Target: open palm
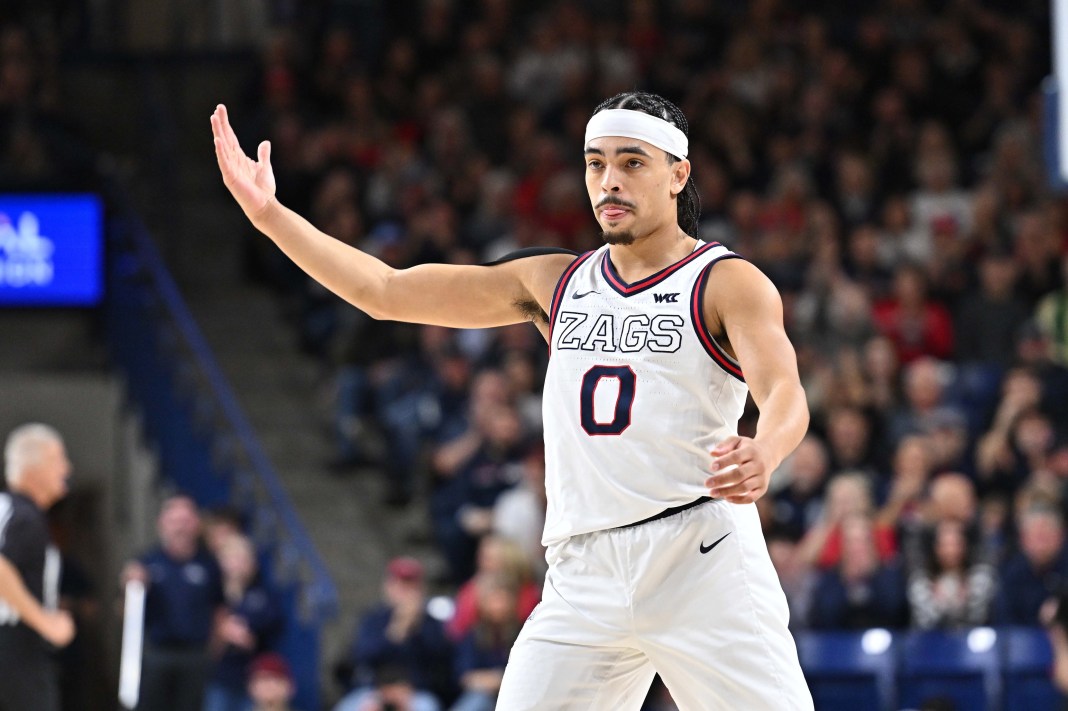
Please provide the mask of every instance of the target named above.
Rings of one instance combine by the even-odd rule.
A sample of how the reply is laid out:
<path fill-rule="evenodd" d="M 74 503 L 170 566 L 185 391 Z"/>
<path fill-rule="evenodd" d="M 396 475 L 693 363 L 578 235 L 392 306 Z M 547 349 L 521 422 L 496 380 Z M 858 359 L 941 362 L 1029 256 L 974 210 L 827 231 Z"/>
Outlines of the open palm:
<path fill-rule="evenodd" d="M 257 150 L 258 160 L 253 160 L 244 153 L 229 122 L 226 106 L 219 104 L 211 117 L 216 155 L 225 185 L 248 217 L 254 219 L 263 214 L 276 193 L 276 182 L 270 162 L 270 142 L 262 141 Z"/>

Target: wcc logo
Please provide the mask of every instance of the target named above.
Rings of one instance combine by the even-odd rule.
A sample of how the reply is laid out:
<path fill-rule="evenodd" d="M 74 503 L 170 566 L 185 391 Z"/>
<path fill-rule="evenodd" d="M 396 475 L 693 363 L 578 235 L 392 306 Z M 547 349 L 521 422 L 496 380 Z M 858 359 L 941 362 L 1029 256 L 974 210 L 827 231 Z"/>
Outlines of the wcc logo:
<path fill-rule="evenodd" d="M 17 228 L 6 213 L 0 213 L 0 287 L 46 286 L 52 282 L 54 275 L 53 255 L 55 248 L 52 240 L 39 234 L 39 220 L 34 213 L 24 212 L 19 216 Z"/>
<path fill-rule="evenodd" d="M 677 298 L 678 300 L 679 293 L 654 293 L 654 297 L 655 303 L 678 303 Z"/>

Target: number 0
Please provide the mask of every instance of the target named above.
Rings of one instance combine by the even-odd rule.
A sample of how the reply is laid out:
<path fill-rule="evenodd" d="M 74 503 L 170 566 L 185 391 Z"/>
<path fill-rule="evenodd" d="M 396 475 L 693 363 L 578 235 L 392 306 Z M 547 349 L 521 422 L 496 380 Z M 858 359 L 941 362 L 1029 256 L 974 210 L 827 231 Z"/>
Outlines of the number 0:
<path fill-rule="evenodd" d="M 636 377 L 634 371 L 628 366 L 605 366 L 597 365 L 585 373 L 582 382 L 580 401 L 581 405 L 581 425 L 588 435 L 619 435 L 631 425 L 631 414 L 636 388 Z M 619 388 L 613 411 L 613 416 L 611 422 L 598 422 L 595 417 L 594 395 L 601 382 L 607 379 L 619 380 Z"/>

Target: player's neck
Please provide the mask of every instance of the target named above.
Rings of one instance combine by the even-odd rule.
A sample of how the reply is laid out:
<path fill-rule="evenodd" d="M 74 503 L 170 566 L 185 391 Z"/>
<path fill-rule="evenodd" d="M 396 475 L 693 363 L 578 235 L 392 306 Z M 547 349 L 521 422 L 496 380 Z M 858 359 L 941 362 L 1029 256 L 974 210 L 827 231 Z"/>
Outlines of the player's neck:
<path fill-rule="evenodd" d="M 612 264 L 620 276 L 628 283 L 633 283 L 651 275 L 683 259 L 695 249 L 697 240 L 684 232 L 675 225 L 672 229 L 656 232 L 638 238 L 630 245 L 609 245 Z"/>

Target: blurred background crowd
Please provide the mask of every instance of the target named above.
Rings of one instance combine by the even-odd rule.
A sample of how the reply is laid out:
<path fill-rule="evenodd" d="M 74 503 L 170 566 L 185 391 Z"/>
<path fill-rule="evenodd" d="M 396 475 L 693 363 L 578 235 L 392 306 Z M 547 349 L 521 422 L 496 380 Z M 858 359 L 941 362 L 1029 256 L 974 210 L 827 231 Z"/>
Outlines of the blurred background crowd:
<path fill-rule="evenodd" d="M 278 2 L 214 3 L 197 41 L 254 45 L 259 60 L 231 107 L 241 137 L 272 140 L 279 199 L 328 233 L 400 268 L 424 262 L 485 263 L 529 245 L 587 251 L 601 244 L 584 189 L 580 151 L 585 123 L 603 98 L 638 87 L 677 102 L 688 118 L 693 174 L 701 200 L 700 238 L 723 243 L 760 267 L 779 287 L 812 413 L 811 431 L 758 503 L 768 543 L 792 609 L 792 626 L 799 629 L 954 628 L 986 624 L 1038 624 L 1068 580 L 1065 516 L 1068 503 L 1068 214 L 1044 167 L 1041 82 L 1051 66 L 1048 2 L 963 0 L 832 3 L 562 0 L 558 2 L 325 0 L 301 4 Z M 383 476 L 388 506 L 424 512 L 437 554 L 430 566 L 409 557 L 394 559 L 384 573 L 384 603 L 363 615 L 348 657 L 337 662 L 339 710 L 490 708 L 508 647 L 538 599 L 544 564 L 539 538 L 544 512 L 540 388 L 549 353 L 534 328 L 522 325 L 489 331 L 458 331 L 371 320 L 339 301 L 293 267 L 266 239 L 244 235 L 243 276 L 273 291 L 302 350 L 319 365 L 333 452 L 322 476 Z M 0 182 L 7 188 L 76 182 L 87 159 L 65 148 L 63 125 L 77 113 L 51 91 L 62 42 L 78 43 L 78 22 L 27 22 L 40 16 L 30 11 L 0 31 Z M 456 610 L 426 613 L 427 592 L 445 593 Z M 648 708 L 671 708 L 655 691 Z M 78 18 L 69 7 L 53 17 Z"/>

